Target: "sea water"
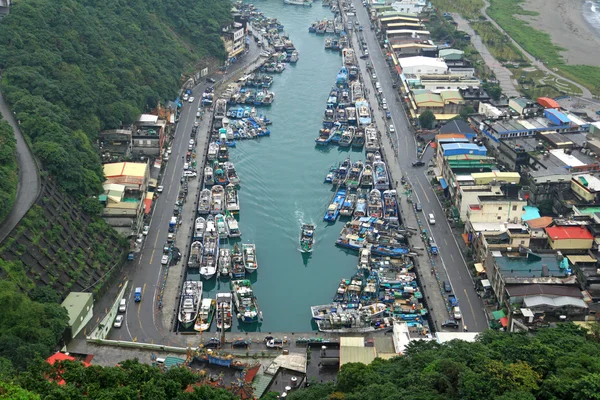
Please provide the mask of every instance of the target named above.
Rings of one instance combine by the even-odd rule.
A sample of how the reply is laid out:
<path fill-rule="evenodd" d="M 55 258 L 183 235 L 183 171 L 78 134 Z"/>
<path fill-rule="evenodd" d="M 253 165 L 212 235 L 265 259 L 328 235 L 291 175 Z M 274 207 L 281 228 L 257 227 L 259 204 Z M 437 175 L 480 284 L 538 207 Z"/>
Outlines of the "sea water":
<path fill-rule="evenodd" d="M 309 33 L 308 28 L 313 21 L 326 17 L 331 20 L 334 16 L 329 9 L 316 2 L 310 7 L 286 5 L 280 0 L 252 0 L 253 4 L 268 17 L 277 18 L 299 52 L 300 58 L 296 65 L 288 65 L 283 74 L 276 74 L 270 90 L 275 91 L 275 100 L 271 108 L 259 108 L 258 113 L 265 113 L 274 123 L 270 126 L 271 136 L 254 140 L 238 141 L 237 147 L 229 151 L 241 179 L 240 200 L 240 226 L 243 243 L 256 243 L 259 271 L 251 279 L 263 319 L 262 324 L 248 325 L 235 321 L 232 331 L 299 332 L 315 329 L 311 320 L 310 305 L 330 303 L 340 280 L 349 277 L 356 271 L 357 254 L 334 247 L 343 223 L 328 224 L 323 221 L 323 216 L 333 196 L 332 185 L 322 183 L 330 166 L 350 156 L 352 160 L 364 159 L 364 153 L 334 146 L 316 149 L 314 141 L 321 127 L 327 98 L 341 67 L 340 53 L 324 49 L 325 36 Z M 316 223 L 315 241 L 312 254 L 308 257 L 299 251 L 300 226 L 304 222 Z M 213 281 L 204 284 L 205 294 L 214 298 L 216 292 L 229 290 L 229 281 Z"/>
<path fill-rule="evenodd" d="M 584 18 L 590 25 L 593 29 L 594 33 L 600 38 L 600 0 L 585 0 L 583 7 L 583 14 Z"/>

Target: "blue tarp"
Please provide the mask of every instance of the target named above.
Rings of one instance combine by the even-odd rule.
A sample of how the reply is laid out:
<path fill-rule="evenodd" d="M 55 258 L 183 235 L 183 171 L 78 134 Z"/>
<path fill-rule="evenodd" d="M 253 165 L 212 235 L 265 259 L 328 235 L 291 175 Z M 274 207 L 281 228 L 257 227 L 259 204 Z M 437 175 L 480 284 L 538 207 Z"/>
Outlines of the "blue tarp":
<path fill-rule="evenodd" d="M 448 186 L 445 180 L 445 178 L 442 178 L 439 180 L 441 185 L 442 189 L 444 189 L 444 190 L 448 188 Z"/>

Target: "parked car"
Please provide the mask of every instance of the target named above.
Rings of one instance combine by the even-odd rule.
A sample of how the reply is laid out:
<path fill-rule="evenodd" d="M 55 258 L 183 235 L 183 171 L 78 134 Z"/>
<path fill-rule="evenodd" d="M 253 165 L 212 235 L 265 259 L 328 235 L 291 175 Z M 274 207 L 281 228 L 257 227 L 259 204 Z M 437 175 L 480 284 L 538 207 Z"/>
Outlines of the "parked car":
<path fill-rule="evenodd" d="M 390 124 L 389 127 L 389 131 L 391 134 L 395 133 L 395 129 L 393 124 Z"/>
<path fill-rule="evenodd" d="M 213 83 L 216 83 L 216 80 L 210 77 L 206 79 L 207 82 L 215 84 Z"/>
<path fill-rule="evenodd" d="M 117 316 L 114 321 L 113 325 L 115 328 L 119 328 L 121 327 L 123 323 L 124 317 L 123 315 L 117 315 Z"/>
<path fill-rule="evenodd" d="M 421 203 L 417 203 L 415 207 L 415 208 L 417 212 L 421 212 L 422 211 L 422 207 Z"/>
<path fill-rule="evenodd" d="M 188 101 L 189 103 L 193 103 L 195 99 L 194 97 L 189 97 Z"/>
<path fill-rule="evenodd" d="M 163 255 L 161 258 L 161 264 L 163 265 L 167 265 L 169 262 L 169 255 Z"/>
<path fill-rule="evenodd" d="M 447 281 L 443 281 L 443 286 L 445 291 L 448 292 L 452 292 L 452 288 L 449 282 Z"/>
<path fill-rule="evenodd" d="M 143 234 L 139 234 L 136 239 L 136 241 L 139 245 L 140 244 L 143 242 L 144 236 Z"/>
<path fill-rule="evenodd" d="M 419 160 L 415 161 L 412 164 L 413 167 L 420 167 L 425 165 L 425 163 L 423 161 Z"/>
<path fill-rule="evenodd" d="M 157 187 L 157 191 L 158 193 L 162 193 L 164 189 L 164 186 L 161 185 Z"/>
<path fill-rule="evenodd" d="M 449 328 L 458 329 L 459 325 L 459 323 L 455 320 L 447 320 L 442 323 L 442 327 L 447 328 Z"/>
<path fill-rule="evenodd" d="M 172 152 L 172 148 L 170 145 L 167 149 L 167 154 L 169 154 L 169 156 Z"/>
<path fill-rule="evenodd" d="M 189 178 L 193 178 L 197 176 L 197 173 L 193 171 L 191 171 L 187 170 L 189 171 L 184 171 L 183 176 Z"/>
<path fill-rule="evenodd" d="M 388 110 L 388 106 L 387 103 L 383 103 L 383 105 L 382 106 L 384 110 Z"/>
<path fill-rule="evenodd" d="M 143 229 L 142 233 L 145 237 L 149 232 L 149 226 L 147 225 L 143 227 Z"/>

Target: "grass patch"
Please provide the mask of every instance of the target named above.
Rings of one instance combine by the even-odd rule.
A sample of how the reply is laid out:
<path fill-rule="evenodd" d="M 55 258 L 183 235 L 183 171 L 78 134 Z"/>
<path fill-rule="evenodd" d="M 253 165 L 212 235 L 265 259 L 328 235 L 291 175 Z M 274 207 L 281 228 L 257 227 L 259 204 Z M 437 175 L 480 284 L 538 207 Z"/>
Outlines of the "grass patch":
<path fill-rule="evenodd" d="M 556 78 L 537 69 L 532 71 L 521 68 L 509 68 L 518 84 L 518 90 L 530 98 L 545 97 L 555 97 L 563 95 L 581 95 L 581 89 L 559 78 Z"/>
<path fill-rule="evenodd" d="M 434 0 L 433 3 L 435 6 L 444 12 L 455 12 L 460 14 L 466 18 L 471 19 L 476 19 L 481 15 L 480 11 L 484 6 L 483 0 Z"/>
<path fill-rule="evenodd" d="M 509 37 L 501 32 L 493 25 L 488 21 L 480 21 L 478 22 L 473 22 L 470 24 L 478 35 L 481 37 L 482 41 L 495 59 L 501 62 L 513 61 L 522 62 L 526 61 L 523 55 L 511 41 Z"/>

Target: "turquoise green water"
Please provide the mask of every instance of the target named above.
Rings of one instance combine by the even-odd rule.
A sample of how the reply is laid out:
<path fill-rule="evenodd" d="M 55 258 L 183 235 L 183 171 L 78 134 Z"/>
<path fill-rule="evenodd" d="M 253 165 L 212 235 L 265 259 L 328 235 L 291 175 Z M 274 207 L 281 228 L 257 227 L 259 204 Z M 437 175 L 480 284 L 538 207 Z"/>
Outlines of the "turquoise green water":
<path fill-rule="evenodd" d="M 308 27 L 312 21 L 325 17 L 332 18 L 332 13 L 318 2 L 311 7 L 286 6 L 281 0 L 252 1 L 266 16 L 278 18 L 301 54 L 296 66 L 289 65 L 283 73 L 276 75 L 272 87 L 276 97 L 271 109 L 262 109 L 272 121 L 271 136 L 252 141 L 238 142 L 237 148 L 231 150 L 230 155 L 242 180 L 240 194 L 240 225 L 243 243 L 256 243 L 259 269 L 253 284 L 264 319 L 260 327 L 234 326 L 234 330 L 288 331 L 297 332 L 312 330 L 309 306 L 330 302 L 341 278 L 351 276 L 356 269 L 357 255 L 336 248 L 334 244 L 342 227 L 339 221 L 334 225 L 327 225 L 322 219 L 333 193 L 330 185 L 322 183 L 330 166 L 348 156 L 349 150 L 341 151 L 337 146 L 326 149 L 316 148 L 314 142 L 320 128 L 326 101 L 341 65 L 341 58 L 338 53 L 324 50 L 324 37 L 308 33 Z M 304 259 L 298 244 L 302 221 L 317 223 L 315 248 L 310 258 Z M 221 282 L 213 289 L 214 281 L 204 286 L 212 293 L 227 290 L 229 282 Z M 361 152 L 350 152 L 351 159 L 365 159 Z"/>

